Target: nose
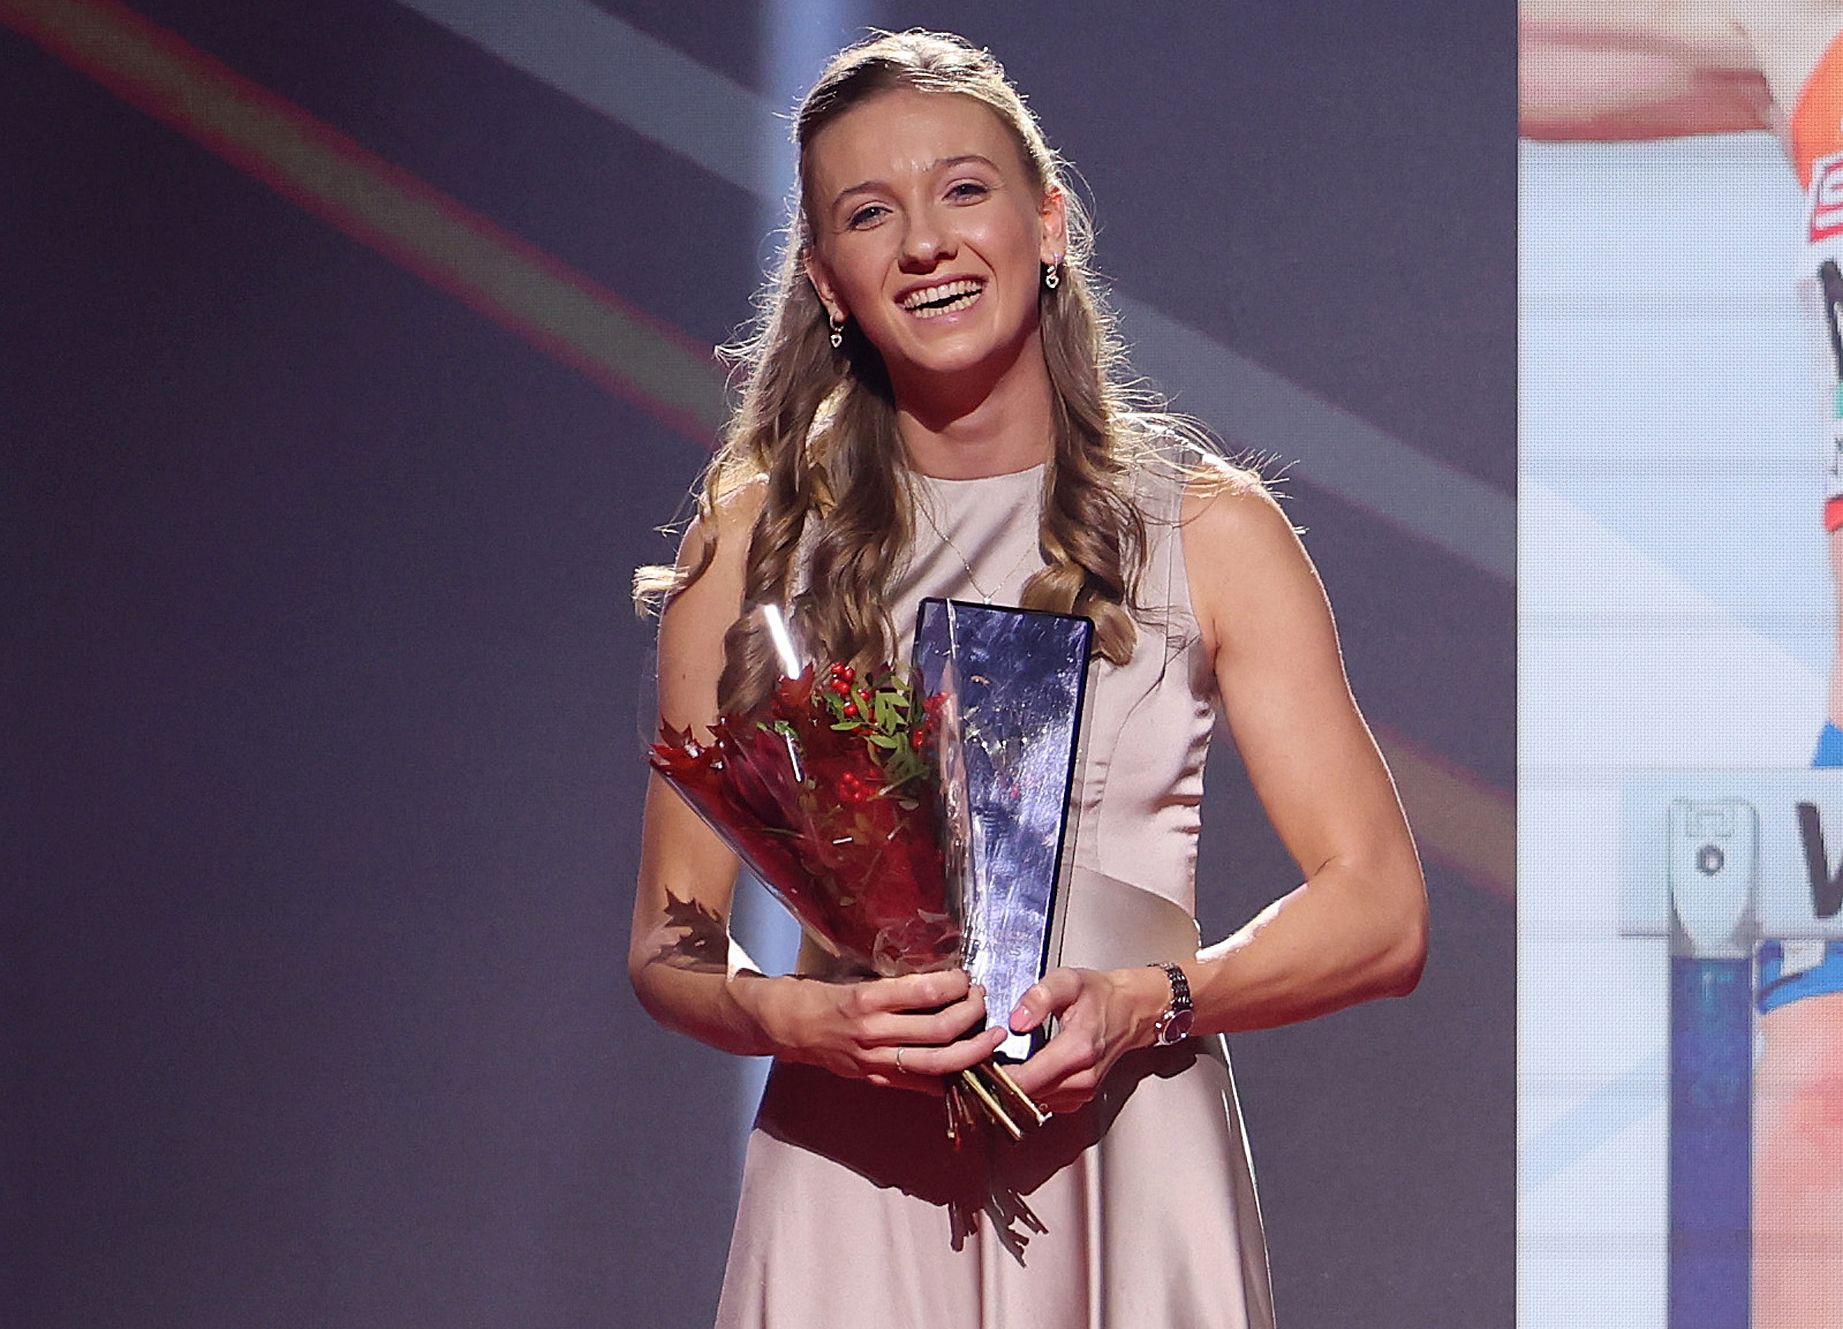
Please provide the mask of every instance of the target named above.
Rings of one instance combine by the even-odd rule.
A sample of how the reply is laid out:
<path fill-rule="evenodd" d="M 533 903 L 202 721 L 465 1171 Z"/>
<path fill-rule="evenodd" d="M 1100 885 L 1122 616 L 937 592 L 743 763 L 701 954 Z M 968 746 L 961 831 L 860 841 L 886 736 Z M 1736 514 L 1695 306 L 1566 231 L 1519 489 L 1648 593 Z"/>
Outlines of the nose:
<path fill-rule="evenodd" d="M 951 259 L 958 250 L 950 229 L 934 208 L 922 208 L 911 212 L 902 238 L 901 265 L 904 271 L 928 272 L 944 259 Z"/>

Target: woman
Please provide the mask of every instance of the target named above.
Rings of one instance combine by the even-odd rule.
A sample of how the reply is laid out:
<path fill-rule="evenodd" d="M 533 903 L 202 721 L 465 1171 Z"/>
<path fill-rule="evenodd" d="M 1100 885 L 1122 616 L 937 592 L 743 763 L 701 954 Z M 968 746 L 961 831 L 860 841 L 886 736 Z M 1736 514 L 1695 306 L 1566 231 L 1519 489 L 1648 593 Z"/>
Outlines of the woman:
<path fill-rule="evenodd" d="M 840 973 L 808 945 L 793 976 L 763 976 L 725 935 L 735 860 L 658 779 L 650 787 L 629 964 L 636 993 L 656 1019 L 724 1050 L 776 1057 L 752 1136 L 718 1321 L 725 1325 L 931 1324 L 1271 1326 L 1259 1216 L 1221 1033 L 1279 1025 L 1415 986 L 1425 951 L 1425 897 L 1417 859 L 1386 770 L 1349 694 L 1324 594 L 1293 530 L 1256 479 L 1199 450 L 1172 417 L 1133 407 L 1106 313 L 1088 275 L 1090 230 L 1034 120 L 991 57 L 950 36 L 885 35 L 837 54 L 799 110 L 800 210 L 746 359 L 747 385 L 675 567 L 641 570 L 641 596 L 661 596 L 660 701 L 669 722 L 705 721 L 766 687 L 774 658 L 742 606 L 782 604 L 827 659 L 904 659 L 919 598 L 941 594 L 1085 614 L 1097 627 L 1060 964 L 986 1031 L 983 995 L 958 971 L 878 980 Z M 1192 878 L 1203 761 L 1219 699 L 1263 805 L 1308 879 L 1225 942 L 1199 951 Z M 1004 1035 L 1054 1019 L 1053 1035 L 1013 1076 L 1054 1117 L 1024 1140 L 950 1149 L 938 1099 L 944 1078 L 988 1055 Z"/>

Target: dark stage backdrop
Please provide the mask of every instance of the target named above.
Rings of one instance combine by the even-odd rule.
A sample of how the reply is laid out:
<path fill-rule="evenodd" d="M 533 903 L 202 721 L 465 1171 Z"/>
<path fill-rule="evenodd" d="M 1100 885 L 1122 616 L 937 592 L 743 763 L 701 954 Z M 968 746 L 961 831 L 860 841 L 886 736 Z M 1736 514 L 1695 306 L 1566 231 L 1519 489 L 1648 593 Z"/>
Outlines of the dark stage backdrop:
<path fill-rule="evenodd" d="M 623 961 L 643 777 L 631 712 L 648 633 L 626 606 L 629 570 L 671 548 L 652 528 L 676 512 L 721 419 L 721 377 L 708 352 L 745 318 L 787 177 L 781 113 L 824 53 L 869 25 L 954 28 L 994 48 L 1088 182 L 1139 364 L 1230 440 L 1287 462 L 1289 501 L 1337 605 L 1354 686 L 1390 755 L 1429 865 L 1434 949 L 1417 996 L 1233 1041 L 1285 1326 L 1510 1326 L 1513 1282 L 1513 20 L 1508 0 L 1481 5 L 710 3 L 0 0 L 0 421 L 6 660 L 0 1051 L 0 1320 L 10 1326 L 700 1326 L 712 1315 L 736 1189 L 750 1067 L 654 1028 L 629 993 Z M 1297 882 L 1222 739 L 1212 765 L 1200 878 L 1204 932 L 1217 939 Z"/>

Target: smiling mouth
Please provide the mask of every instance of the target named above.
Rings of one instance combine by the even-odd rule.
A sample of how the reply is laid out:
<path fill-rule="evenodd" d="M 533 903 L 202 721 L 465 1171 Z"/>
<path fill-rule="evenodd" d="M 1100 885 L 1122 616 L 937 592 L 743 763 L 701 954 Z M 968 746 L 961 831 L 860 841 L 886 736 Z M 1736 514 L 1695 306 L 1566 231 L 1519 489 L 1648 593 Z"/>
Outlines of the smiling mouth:
<path fill-rule="evenodd" d="M 925 292 L 923 298 L 903 305 L 904 309 L 916 318 L 926 319 L 967 309 L 979 299 L 983 291 L 983 285 L 970 281 L 960 281 L 947 284 L 937 292 Z"/>

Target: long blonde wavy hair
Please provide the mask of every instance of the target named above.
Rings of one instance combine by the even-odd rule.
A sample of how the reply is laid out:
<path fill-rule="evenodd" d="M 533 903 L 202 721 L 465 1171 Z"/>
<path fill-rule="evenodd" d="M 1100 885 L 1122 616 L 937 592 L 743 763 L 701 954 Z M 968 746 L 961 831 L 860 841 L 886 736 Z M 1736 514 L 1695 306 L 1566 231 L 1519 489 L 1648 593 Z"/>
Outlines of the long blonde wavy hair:
<path fill-rule="evenodd" d="M 1092 224 L 1069 184 L 1070 173 L 994 57 L 953 35 L 914 30 L 879 34 L 836 53 L 797 109 L 793 133 L 800 159 L 800 188 L 777 265 L 757 302 L 759 314 L 750 336 L 721 350 L 741 371 L 741 399 L 701 480 L 696 505 L 704 538 L 701 556 L 692 566 L 650 565 L 636 571 L 636 607 L 653 609 L 702 575 L 716 552 L 715 508 L 723 495 L 765 478 L 765 496 L 749 539 L 743 603 L 785 606 L 804 643 L 821 658 L 864 665 L 890 660 L 896 639 L 884 600 L 888 582 L 913 534 L 905 463 L 890 383 L 878 353 L 849 322 L 842 349 L 831 346 L 828 316 L 802 266 L 813 235 L 805 207 L 809 148 L 820 130 L 877 94 L 897 88 L 971 97 L 990 107 L 1013 136 L 1039 195 L 1060 188 L 1066 204 L 1066 252 L 1059 286 L 1039 289 L 1040 334 L 1053 400 L 1054 448 L 1046 476 L 1039 540 L 1045 564 L 1023 588 L 1023 607 L 1084 615 L 1094 621 L 1096 653 L 1120 665 L 1136 647 L 1135 594 L 1147 542 L 1145 521 L 1132 497 L 1134 471 L 1156 462 L 1155 444 L 1176 436 L 1215 462 L 1201 473 L 1246 482 L 1252 474 L 1221 462 L 1207 433 L 1130 379 L 1113 314 L 1091 272 Z M 725 713 L 761 695 L 778 673 L 777 658 L 756 617 L 745 614 L 729 632 L 718 701 Z M 795 565 L 805 537 L 805 576 Z"/>

